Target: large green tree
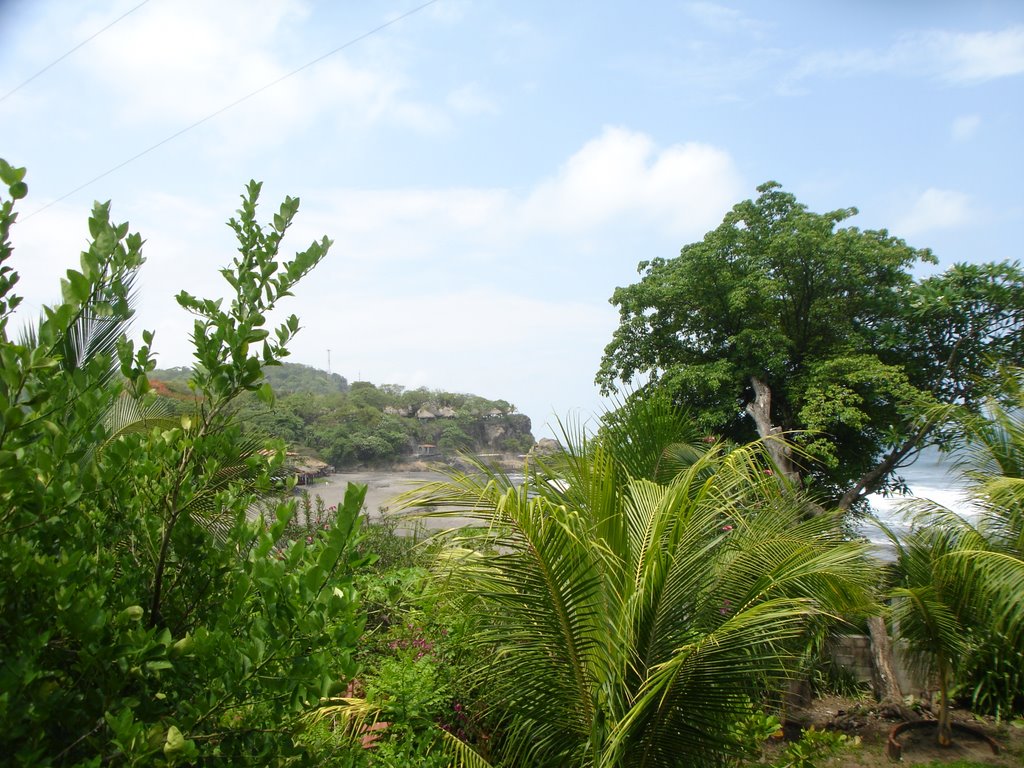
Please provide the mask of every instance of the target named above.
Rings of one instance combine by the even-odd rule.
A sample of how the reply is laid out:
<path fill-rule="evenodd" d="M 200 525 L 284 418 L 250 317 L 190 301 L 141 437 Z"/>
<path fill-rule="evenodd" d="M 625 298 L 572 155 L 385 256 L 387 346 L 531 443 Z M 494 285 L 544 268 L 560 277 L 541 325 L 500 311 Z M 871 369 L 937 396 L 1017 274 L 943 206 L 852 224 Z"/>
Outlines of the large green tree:
<path fill-rule="evenodd" d="M 739 202 L 703 240 L 685 246 L 677 258 L 640 262 L 640 282 L 616 289 L 611 300 L 620 310 L 620 324 L 606 350 L 596 379 L 606 393 L 623 386 L 636 388 L 638 397 L 651 388 L 664 389 L 693 409 L 704 428 L 740 440 L 784 435 L 801 445 L 798 458 L 782 439 L 767 441 L 777 466 L 795 481 L 813 485 L 821 499 L 848 509 L 873 492 L 900 485 L 898 470 L 913 461 L 922 447 L 945 439 L 939 424 L 923 415 L 939 403 L 957 403 L 975 408 L 986 394 L 983 382 L 1002 363 L 1024 360 L 1024 275 L 1016 264 L 959 265 L 928 279 L 915 279 L 914 266 L 936 262 L 930 251 L 913 248 L 885 231 L 865 231 L 842 224 L 857 212 L 852 207 L 821 214 L 810 211 L 772 181 L 759 187 L 758 199 Z"/>

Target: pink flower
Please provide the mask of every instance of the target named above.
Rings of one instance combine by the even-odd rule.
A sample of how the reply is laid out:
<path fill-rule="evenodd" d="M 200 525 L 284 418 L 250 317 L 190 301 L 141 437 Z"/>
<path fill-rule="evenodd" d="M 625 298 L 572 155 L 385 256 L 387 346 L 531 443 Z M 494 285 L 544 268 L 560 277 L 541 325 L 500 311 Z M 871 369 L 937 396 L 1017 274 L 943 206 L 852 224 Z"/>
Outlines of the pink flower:
<path fill-rule="evenodd" d="M 721 530 L 726 532 L 730 531 L 734 529 L 734 525 L 728 524 L 721 527 Z"/>

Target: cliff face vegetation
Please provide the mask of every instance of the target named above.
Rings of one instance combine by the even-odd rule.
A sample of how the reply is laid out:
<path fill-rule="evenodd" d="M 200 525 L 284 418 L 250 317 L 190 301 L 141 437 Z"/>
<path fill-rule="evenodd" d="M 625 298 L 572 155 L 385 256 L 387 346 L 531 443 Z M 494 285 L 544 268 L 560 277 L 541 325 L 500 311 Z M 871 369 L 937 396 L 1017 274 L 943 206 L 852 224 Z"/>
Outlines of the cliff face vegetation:
<path fill-rule="evenodd" d="M 412 391 L 398 385 L 376 385 L 369 382 L 348 382 L 345 377 L 297 364 L 282 364 L 264 372 L 277 397 L 269 406 L 255 396 L 243 398 L 237 407 L 240 419 L 249 429 L 283 439 L 291 451 L 314 455 L 336 468 L 385 465 L 417 459 L 448 460 L 461 452 L 477 454 L 517 454 L 527 452 L 534 444 L 530 419 L 505 400 L 492 400 L 475 395 L 419 388 Z M 154 386 L 172 410 L 183 409 L 193 398 L 188 386 L 189 369 L 177 368 L 153 372 Z"/>

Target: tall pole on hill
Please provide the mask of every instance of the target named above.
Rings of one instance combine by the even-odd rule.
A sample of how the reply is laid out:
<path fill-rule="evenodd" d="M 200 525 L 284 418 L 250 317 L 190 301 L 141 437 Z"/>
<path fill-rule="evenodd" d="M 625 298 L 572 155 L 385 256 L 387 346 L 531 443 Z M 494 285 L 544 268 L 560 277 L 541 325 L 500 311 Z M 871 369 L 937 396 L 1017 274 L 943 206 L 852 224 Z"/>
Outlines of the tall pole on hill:
<path fill-rule="evenodd" d="M 331 372 L 331 362 L 330 355 L 331 351 L 328 347 L 327 352 L 327 371 L 329 375 Z"/>

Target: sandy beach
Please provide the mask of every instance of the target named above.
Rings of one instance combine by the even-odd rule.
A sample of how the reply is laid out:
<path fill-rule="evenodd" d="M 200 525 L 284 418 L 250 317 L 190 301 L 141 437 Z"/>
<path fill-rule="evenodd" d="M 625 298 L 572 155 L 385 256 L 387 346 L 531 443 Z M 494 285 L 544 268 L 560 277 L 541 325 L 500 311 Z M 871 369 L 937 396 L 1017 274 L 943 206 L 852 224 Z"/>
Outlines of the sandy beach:
<path fill-rule="evenodd" d="M 444 474 L 432 471 L 398 470 L 365 470 L 332 474 L 312 485 L 297 488 L 296 493 L 307 490 L 312 499 L 319 495 L 328 506 L 337 505 L 342 501 L 349 483 L 364 484 L 368 487 L 363 507 L 371 519 L 379 519 L 381 515 L 396 514 L 394 500 L 402 494 L 428 482 L 444 479 Z M 430 530 L 442 530 L 471 523 L 466 518 L 454 517 L 425 519 L 420 523 Z M 400 523 L 399 528 L 411 528 L 416 524 L 411 520 Z"/>

